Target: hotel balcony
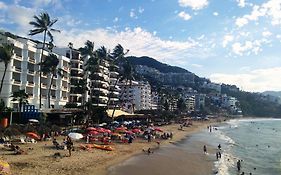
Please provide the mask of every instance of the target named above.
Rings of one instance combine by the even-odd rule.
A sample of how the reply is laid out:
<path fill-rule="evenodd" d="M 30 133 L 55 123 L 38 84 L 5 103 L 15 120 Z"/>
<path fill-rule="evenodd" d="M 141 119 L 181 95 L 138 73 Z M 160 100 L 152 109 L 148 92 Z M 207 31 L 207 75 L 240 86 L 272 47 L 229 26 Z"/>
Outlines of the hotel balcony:
<path fill-rule="evenodd" d="M 12 66 L 12 70 L 15 72 L 21 73 L 21 68 L 19 67 Z"/>
<path fill-rule="evenodd" d="M 24 60 L 22 58 L 22 56 L 15 54 L 14 60 L 15 59 L 20 61 Z"/>
<path fill-rule="evenodd" d="M 34 87 L 34 82 L 30 81 L 27 81 L 27 86 Z"/>
<path fill-rule="evenodd" d="M 30 57 L 29 57 L 28 61 L 33 64 L 35 64 L 35 59 Z"/>
<path fill-rule="evenodd" d="M 48 89 L 47 88 L 47 84 L 43 83 L 41 83 L 41 87 L 44 88 Z"/>
<path fill-rule="evenodd" d="M 35 71 L 33 70 L 28 70 L 28 74 L 34 75 L 35 73 Z"/>
<path fill-rule="evenodd" d="M 21 85 L 21 81 L 19 80 L 17 80 L 13 79 L 12 82 L 13 85 Z"/>

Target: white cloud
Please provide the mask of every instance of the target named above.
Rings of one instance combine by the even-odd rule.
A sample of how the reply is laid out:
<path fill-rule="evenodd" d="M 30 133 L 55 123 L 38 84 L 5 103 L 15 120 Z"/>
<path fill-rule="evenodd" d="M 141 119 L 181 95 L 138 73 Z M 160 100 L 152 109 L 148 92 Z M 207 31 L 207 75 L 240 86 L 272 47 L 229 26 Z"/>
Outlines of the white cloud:
<path fill-rule="evenodd" d="M 263 44 L 267 44 L 271 43 L 271 41 L 264 38 L 263 39 L 250 41 L 245 41 L 245 43 L 243 44 L 236 42 L 232 44 L 232 51 L 236 54 L 242 56 L 245 54 L 248 55 L 252 54 L 252 53 L 256 55 L 260 52 L 262 51 L 262 46 Z"/>
<path fill-rule="evenodd" d="M 7 7 L 7 5 L 5 3 L 0 1 L 0 9 L 6 9 Z"/>
<path fill-rule="evenodd" d="M 118 16 L 117 18 L 116 16 L 113 21 L 114 22 L 118 22 L 119 20 Z"/>
<path fill-rule="evenodd" d="M 218 16 L 220 14 L 217 12 L 213 12 L 213 13 L 214 16 Z"/>
<path fill-rule="evenodd" d="M 235 38 L 231 35 L 225 35 L 223 41 L 222 46 L 225 48 L 228 44 L 228 43 L 233 41 L 234 39 Z"/>
<path fill-rule="evenodd" d="M 260 69 L 249 71 L 246 72 L 248 73 L 232 74 L 221 74 L 217 73 L 210 76 L 211 81 L 213 81 L 219 83 L 224 83 L 237 85 L 239 87 L 243 90 L 255 92 L 262 92 L 267 90 L 271 90 L 278 91 L 281 89 L 281 83 L 280 85 L 281 80 L 281 76 L 277 76 L 281 74 L 281 67 L 272 67 L 274 68 Z"/>
<path fill-rule="evenodd" d="M 199 10 L 207 6 L 208 4 L 208 0 L 178 0 L 179 5 L 183 7 L 190 7 L 194 10 Z"/>
<path fill-rule="evenodd" d="M 33 2 L 32 2 L 34 6 L 34 7 L 39 8 L 37 7 L 42 7 L 52 5 L 54 7 L 59 8 L 63 7 L 61 1 L 62 0 L 33 0 Z"/>
<path fill-rule="evenodd" d="M 18 25 L 19 30 L 21 30 L 21 34 L 25 33 L 25 34 L 33 27 L 28 23 L 31 21 L 33 21 L 33 17 L 36 12 L 34 9 L 24 7 L 22 6 L 17 5 L 13 6 L 9 6 L 7 10 L 8 11 L 7 15 L 8 19 L 17 25 Z"/>
<path fill-rule="evenodd" d="M 135 18 L 136 17 L 135 10 L 133 9 L 131 9 L 129 15 L 131 18 Z"/>
<path fill-rule="evenodd" d="M 274 25 L 280 25 L 281 23 L 281 0 L 268 0 L 268 1 L 264 3 L 259 6 L 258 5 L 254 5 L 250 14 L 244 15 L 243 17 L 237 18 L 236 23 L 239 27 L 241 27 L 248 23 L 250 21 L 257 21 L 262 17 L 269 17 L 267 18 L 271 19 L 271 24 Z"/>
<path fill-rule="evenodd" d="M 262 35 L 265 37 L 269 37 L 273 34 L 272 33 L 268 31 L 264 31 L 263 33 L 262 31 Z"/>
<path fill-rule="evenodd" d="M 246 2 L 245 4 L 245 0 L 237 0 L 238 4 L 238 6 L 243 8 L 244 6 L 245 8 Z"/>
<path fill-rule="evenodd" d="M 140 7 L 139 7 L 138 11 L 140 14 L 144 12 L 144 8 Z"/>
<path fill-rule="evenodd" d="M 243 17 L 241 18 L 237 18 L 235 24 L 239 27 L 241 27 L 247 24 L 248 23 L 248 19 L 247 19 Z"/>
<path fill-rule="evenodd" d="M 201 47 L 200 44 L 197 40 L 189 39 L 185 41 L 181 42 L 167 40 L 163 40 L 149 32 L 139 27 L 133 29 L 127 28 L 123 31 L 119 32 L 111 30 L 101 29 L 89 30 L 85 30 L 73 29 L 69 31 L 62 30 L 61 34 L 55 34 L 55 42 L 57 46 L 63 47 L 67 46 L 67 43 L 72 42 L 74 43 L 76 48 L 82 47 L 86 40 L 94 41 L 97 47 L 103 45 L 110 49 L 114 47 L 119 43 L 125 48 L 130 50 L 129 54 L 131 55 L 142 56 L 147 55 L 169 64 L 175 65 L 176 61 L 182 61 L 186 62 L 190 58 L 205 58 L 213 54 L 208 50 L 203 47 L 207 47 L 203 43 Z"/>
<path fill-rule="evenodd" d="M 191 18 L 191 16 L 187 13 L 186 13 L 183 11 L 182 11 L 177 15 L 180 17 L 185 20 L 190 20 Z"/>
<path fill-rule="evenodd" d="M 204 65 L 196 64 L 192 64 L 190 65 L 196 68 L 202 68 L 203 66 Z"/>

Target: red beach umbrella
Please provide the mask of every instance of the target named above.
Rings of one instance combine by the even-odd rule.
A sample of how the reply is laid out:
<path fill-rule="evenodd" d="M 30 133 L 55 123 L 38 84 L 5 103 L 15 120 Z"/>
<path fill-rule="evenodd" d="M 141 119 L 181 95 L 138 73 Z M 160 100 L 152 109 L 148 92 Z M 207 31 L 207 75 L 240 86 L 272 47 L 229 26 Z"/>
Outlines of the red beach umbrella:
<path fill-rule="evenodd" d="M 103 133 L 105 129 L 100 127 L 99 128 L 98 127 L 96 131 L 99 132 Z"/>
<path fill-rule="evenodd" d="M 108 129 L 104 129 L 104 132 L 107 133 L 112 133 L 112 131 Z"/>
<path fill-rule="evenodd" d="M 27 135 L 27 136 L 34 139 L 39 140 L 40 140 L 40 138 L 37 134 L 32 132 L 29 132 L 25 134 Z"/>
<path fill-rule="evenodd" d="M 136 128 L 131 131 L 135 133 L 140 133 L 141 131 L 142 130 Z"/>
<path fill-rule="evenodd" d="M 159 132 L 163 132 L 163 130 L 159 128 L 155 128 L 154 130 Z"/>
<path fill-rule="evenodd" d="M 133 135 L 131 134 L 135 134 L 131 131 L 126 131 L 126 134 Z"/>
<path fill-rule="evenodd" d="M 96 131 L 98 130 L 94 127 L 89 127 L 85 130 L 92 131 Z"/>

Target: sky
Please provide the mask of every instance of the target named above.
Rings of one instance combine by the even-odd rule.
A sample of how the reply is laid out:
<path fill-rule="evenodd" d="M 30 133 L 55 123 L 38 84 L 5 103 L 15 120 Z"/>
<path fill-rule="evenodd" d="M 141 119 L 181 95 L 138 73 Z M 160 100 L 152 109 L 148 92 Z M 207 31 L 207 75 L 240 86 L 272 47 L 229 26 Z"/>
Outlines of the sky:
<path fill-rule="evenodd" d="M 54 39 L 56 47 L 66 47 L 70 41 L 76 48 L 82 47 L 87 40 L 94 41 L 96 48 L 103 46 L 111 50 L 118 44 L 129 50 L 128 55 L 141 56 L 149 56 L 168 64 L 184 68 L 201 77 L 205 77 L 216 83 L 234 84 L 244 91 L 261 92 L 268 90 L 281 91 L 281 0 L 4 0 L 0 0 L 0 29 L 8 31 L 21 36 L 42 40 L 44 35 L 28 36 L 29 31 L 33 27 L 28 23 L 34 20 L 33 16 L 38 15 L 42 12 L 48 12 L 52 19 L 59 19 L 53 27 L 60 30 L 60 33 L 54 33 Z"/>

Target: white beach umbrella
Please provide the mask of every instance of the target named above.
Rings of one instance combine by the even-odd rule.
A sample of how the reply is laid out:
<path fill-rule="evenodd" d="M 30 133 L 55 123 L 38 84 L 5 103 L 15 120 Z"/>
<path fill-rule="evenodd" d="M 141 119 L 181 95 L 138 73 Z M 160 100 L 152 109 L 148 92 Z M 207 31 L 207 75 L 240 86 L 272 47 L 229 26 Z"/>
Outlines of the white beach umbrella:
<path fill-rule="evenodd" d="M 79 133 L 75 133 L 71 132 L 73 133 L 69 133 L 68 136 L 73 139 L 75 140 L 79 140 L 79 139 L 83 138 L 83 135 Z"/>
<path fill-rule="evenodd" d="M 28 121 L 31 122 L 38 123 L 40 122 L 36 119 L 29 119 Z"/>

